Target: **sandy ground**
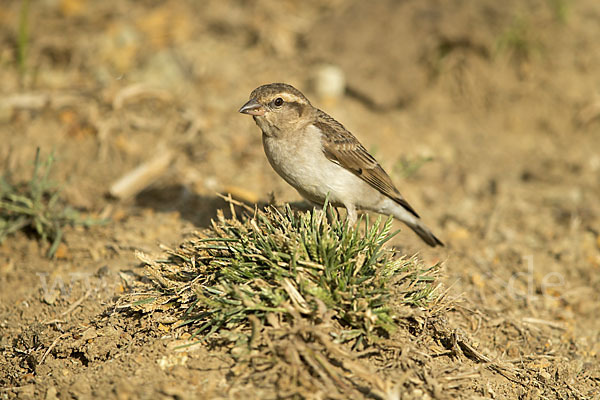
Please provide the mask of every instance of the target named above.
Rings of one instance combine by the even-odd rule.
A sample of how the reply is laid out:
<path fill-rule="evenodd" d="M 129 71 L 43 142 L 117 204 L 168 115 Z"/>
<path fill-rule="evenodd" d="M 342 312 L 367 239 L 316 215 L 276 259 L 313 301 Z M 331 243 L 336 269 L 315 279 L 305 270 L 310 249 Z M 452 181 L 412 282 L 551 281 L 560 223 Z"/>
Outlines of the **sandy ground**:
<path fill-rule="evenodd" d="M 0 244 L 0 398 L 86 399 L 91 398 L 273 398 L 282 395 L 277 387 L 259 387 L 236 378 L 235 361 L 227 348 L 196 347 L 187 353 L 175 352 L 170 328 L 148 315 L 122 314 L 114 305 L 145 272 L 133 252 L 156 252 L 160 244 L 176 246 L 193 227 L 206 227 L 224 203 L 216 194 L 229 192 L 246 203 L 300 201 L 299 195 L 272 171 L 263 153 L 259 131 L 250 118 L 236 113 L 254 87 L 264 83 L 282 81 L 298 86 L 314 103 L 345 124 L 380 161 L 402 192 L 447 246 L 431 250 L 405 228 L 392 243 L 410 255 L 418 253 L 427 265 L 443 260 L 443 284 L 457 304 L 446 316 L 457 342 L 466 341 L 485 358 L 445 351 L 446 345 L 432 340 L 428 354 L 412 355 L 390 348 L 388 363 L 373 357 L 364 360 L 381 377 L 397 385 L 396 398 L 579 398 L 600 398 L 600 136 L 600 24 L 600 3 L 594 0 L 476 1 L 333 1 L 326 4 L 316 1 L 123 1 L 48 0 L 30 3 L 24 69 L 18 65 L 20 1 L 4 1 L 0 8 L 0 164 L 18 180 L 28 178 L 37 146 L 44 155 L 54 151 L 58 159 L 52 178 L 62 186 L 68 203 L 91 215 L 111 218 L 106 226 L 66 229 L 65 244 L 53 261 L 44 256 L 47 246 L 26 233 L 17 233 Z M 106 195 L 113 182 L 138 165 L 170 154 L 168 166 L 152 185 L 129 199 L 115 200 Z M 319 84 L 324 65 L 333 65 L 346 79 L 345 95 L 324 95 Z M 412 349 L 419 337 L 396 337 L 399 349 Z M 326 392 L 293 393 L 296 398 L 327 398 Z M 427 159 L 415 172 L 401 166 L 418 164 Z"/>

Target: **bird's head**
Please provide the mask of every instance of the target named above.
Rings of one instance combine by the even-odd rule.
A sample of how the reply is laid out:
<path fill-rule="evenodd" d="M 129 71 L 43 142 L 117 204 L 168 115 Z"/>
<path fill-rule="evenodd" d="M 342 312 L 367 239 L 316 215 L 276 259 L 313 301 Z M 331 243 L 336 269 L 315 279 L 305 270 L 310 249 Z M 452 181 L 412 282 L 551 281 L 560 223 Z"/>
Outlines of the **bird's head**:
<path fill-rule="evenodd" d="M 249 101 L 242 106 L 239 111 L 241 113 L 252 115 L 255 121 L 266 135 L 271 136 L 279 136 L 281 132 L 291 132 L 298 128 L 303 122 L 310 121 L 313 108 L 308 99 L 298 90 L 290 85 L 282 83 L 273 83 L 261 86 L 252 91 Z"/>

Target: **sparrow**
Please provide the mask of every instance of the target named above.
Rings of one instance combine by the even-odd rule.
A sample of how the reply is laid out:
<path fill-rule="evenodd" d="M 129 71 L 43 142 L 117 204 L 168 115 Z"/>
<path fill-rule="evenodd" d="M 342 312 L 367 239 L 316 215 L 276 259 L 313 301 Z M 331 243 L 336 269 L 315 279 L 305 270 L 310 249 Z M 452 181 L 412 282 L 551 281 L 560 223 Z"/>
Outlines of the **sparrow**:
<path fill-rule="evenodd" d="M 339 122 L 313 105 L 299 90 L 285 83 L 271 83 L 259 87 L 252 91 L 249 100 L 239 109 L 240 113 L 251 115 L 262 132 L 262 139 L 265 153 L 272 167 L 283 179 L 297 190 L 303 198 L 314 204 L 323 205 L 328 195 L 331 205 L 347 208 L 347 221 L 353 226 L 357 219 L 357 209 L 371 211 L 392 216 L 404 223 L 431 247 L 444 245 L 421 220 L 419 216 L 400 193 L 389 176 L 375 159 L 356 138 Z"/>

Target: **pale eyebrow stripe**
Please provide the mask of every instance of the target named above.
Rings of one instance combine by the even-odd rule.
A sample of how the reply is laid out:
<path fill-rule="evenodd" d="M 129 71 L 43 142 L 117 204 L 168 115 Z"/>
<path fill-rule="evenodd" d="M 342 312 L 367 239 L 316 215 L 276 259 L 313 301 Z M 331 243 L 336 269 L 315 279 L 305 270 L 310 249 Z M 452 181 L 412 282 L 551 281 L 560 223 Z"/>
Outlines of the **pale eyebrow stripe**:
<path fill-rule="evenodd" d="M 291 103 L 295 102 L 299 104 L 301 99 L 296 96 L 292 94 L 286 93 L 281 93 L 274 98 L 279 97 L 280 97 L 285 101 Z"/>

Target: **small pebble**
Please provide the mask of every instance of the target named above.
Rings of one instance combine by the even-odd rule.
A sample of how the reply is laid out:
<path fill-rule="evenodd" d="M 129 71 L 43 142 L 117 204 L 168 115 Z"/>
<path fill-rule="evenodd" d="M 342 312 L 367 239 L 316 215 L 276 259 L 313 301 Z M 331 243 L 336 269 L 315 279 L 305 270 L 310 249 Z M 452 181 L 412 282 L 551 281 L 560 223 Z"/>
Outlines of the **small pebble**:
<path fill-rule="evenodd" d="M 333 65 L 325 64 L 317 67 L 315 71 L 314 83 L 316 92 L 322 99 L 336 99 L 341 98 L 344 94 L 346 86 L 345 74 L 340 67 Z"/>

